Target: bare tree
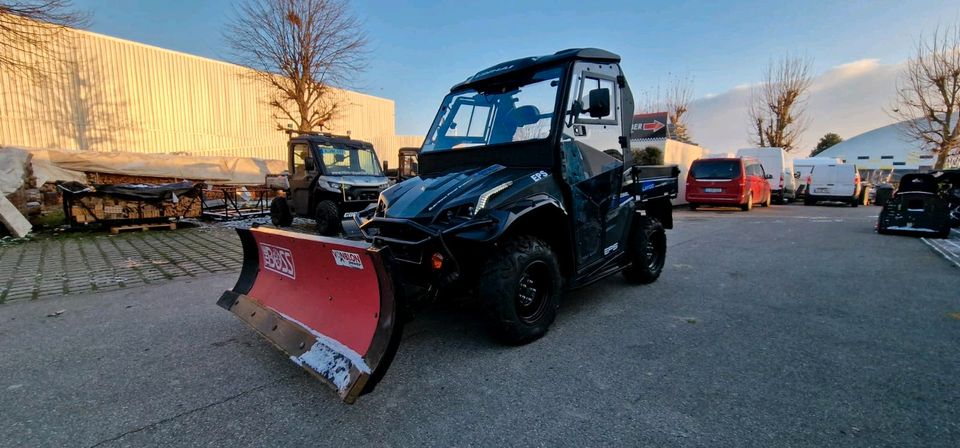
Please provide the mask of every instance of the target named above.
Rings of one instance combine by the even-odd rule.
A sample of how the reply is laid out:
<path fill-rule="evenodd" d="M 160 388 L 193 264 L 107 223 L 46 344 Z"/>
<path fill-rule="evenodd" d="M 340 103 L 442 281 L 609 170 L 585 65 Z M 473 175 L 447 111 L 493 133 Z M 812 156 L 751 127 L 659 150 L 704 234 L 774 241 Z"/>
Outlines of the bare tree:
<path fill-rule="evenodd" d="M 68 51 L 62 40 L 68 27 L 84 27 L 88 22 L 88 14 L 73 10 L 71 0 L 0 0 L 0 70 L 22 75 L 43 75 L 55 69 L 64 59 Z"/>
<path fill-rule="evenodd" d="M 692 89 L 692 79 L 688 77 L 682 78 L 675 78 L 671 81 L 666 90 L 664 103 L 669 120 L 674 124 L 674 137 L 681 141 L 688 142 L 689 140 L 688 124 L 686 115 L 689 109 L 689 105 L 692 100 L 693 87 Z"/>
<path fill-rule="evenodd" d="M 748 105 L 748 114 L 751 127 L 750 132 L 751 142 L 759 147 L 767 147 L 765 136 L 765 132 L 768 116 L 765 103 L 761 101 L 759 94 L 761 89 L 755 88 L 750 91 L 750 97 Z"/>
<path fill-rule="evenodd" d="M 807 92 L 812 82 L 811 71 L 811 60 L 807 58 L 786 56 L 776 61 L 769 61 L 761 84 L 752 91 L 748 111 L 750 119 L 750 136 L 752 143 L 762 146 L 780 147 L 787 151 L 795 150 L 800 142 L 800 137 L 807 126 L 804 107 Z"/>
<path fill-rule="evenodd" d="M 268 102 L 275 110 L 274 118 L 278 121 L 278 127 L 282 129 L 281 121 L 293 121 L 299 131 L 311 131 L 324 126 L 337 116 L 343 100 L 335 89 L 343 86 L 366 67 L 367 38 L 358 19 L 352 15 L 345 0 L 246 0 L 238 9 L 235 19 L 228 25 L 225 36 L 237 62 L 254 70 L 251 76 L 271 86 L 275 93 Z"/>
<path fill-rule="evenodd" d="M 918 42 L 915 54 L 908 60 L 897 84 L 897 100 L 890 114 L 904 122 L 903 130 L 906 134 L 937 155 L 935 169 L 942 169 L 951 153 L 960 149 L 960 63 L 960 24 L 948 29 L 936 29 L 929 39 Z"/>
<path fill-rule="evenodd" d="M 686 142 L 690 141 L 687 116 L 693 93 L 693 81 L 691 77 L 683 76 L 670 76 L 666 87 L 657 86 L 655 91 L 642 91 L 640 95 L 639 108 L 640 112 L 666 112 L 669 120 L 673 125 L 673 135 L 676 139 Z"/>

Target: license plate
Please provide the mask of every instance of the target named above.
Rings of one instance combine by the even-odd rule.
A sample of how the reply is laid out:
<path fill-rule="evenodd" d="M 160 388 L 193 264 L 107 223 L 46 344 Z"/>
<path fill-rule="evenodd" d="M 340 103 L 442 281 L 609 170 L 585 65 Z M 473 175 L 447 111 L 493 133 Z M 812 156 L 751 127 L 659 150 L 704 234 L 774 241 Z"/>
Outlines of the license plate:
<path fill-rule="evenodd" d="M 346 212 L 348 213 L 344 213 L 343 218 L 351 218 L 355 217 L 358 213 L 359 212 Z"/>
<path fill-rule="evenodd" d="M 704 192 L 709 193 L 718 193 L 722 192 L 722 188 L 706 188 L 705 187 Z"/>
<path fill-rule="evenodd" d="M 816 193 L 825 193 L 829 192 L 829 189 L 827 188 L 817 188 L 813 191 Z"/>

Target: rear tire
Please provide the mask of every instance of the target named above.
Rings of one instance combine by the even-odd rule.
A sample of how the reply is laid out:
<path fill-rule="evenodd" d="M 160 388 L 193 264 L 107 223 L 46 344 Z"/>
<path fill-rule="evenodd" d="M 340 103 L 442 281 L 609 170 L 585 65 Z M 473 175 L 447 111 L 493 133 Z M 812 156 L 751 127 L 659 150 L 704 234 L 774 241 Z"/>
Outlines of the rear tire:
<path fill-rule="evenodd" d="M 637 284 L 647 284 L 656 281 L 661 274 L 665 261 L 667 241 L 663 226 L 657 219 L 643 217 L 638 219 L 632 232 L 628 253 L 631 263 L 622 273 L 625 279 L 629 282 Z"/>
<path fill-rule="evenodd" d="M 698 206 L 698 204 L 693 203 L 689 203 L 688 205 L 690 210 L 694 211 L 697 210 Z"/>
<path fill-rule="evenodd" d="M 331 236 L 335 235 L 339 232 L 341 223 L 337 206 L 333 201 L 328 200 L 324 200 L 317 205 L 314 216 L 316 225 L 316 232 L 321 235 L 327 236 Z"/>
<path fill-rule="evenodd" d="M 741 205 L 741 210 L 744 211 L 748 211 L 752 210 L 753 204 L 752 196 L 752 192 L 748 194 L 747 200 L 745 204 Z"/>
<path fill-rule="evenodd" d="M 804 205 L 806 206 L 810 206 L 815 205 L 816 201 L 808 195 L 804 198 Z"/>
<path fill-rule="evenodd" d="M 277 227 L 287 227 L 291 225 L 293 221 L 293 216 L 286 198 L 284 197 L 276 197 L 271 201 L 270 212 L 271 223 Z"/>
<path fill-rule="evenodd" d="M 494 336 L 505 344 L 516 345 L 528 343 L 542 337 L 548 330 L 555 318 L 561 292 L 562 282 L 558 261 L 550 247 L 540 239 L 530 236 L 519 236 L 505 242 L 487 262 L 484 268 L 478 290 L 480 302 L 488 313 L 490 327 Z"/>
<path fill-rule="evenodd" d="M 762 207 L 770 207 L 772 201 L 771 198 L 771 194 L 768 194 L 766 200 L 762 203 L 761 204 Z M 779 201 L 780 204 L 784 204 L 783 203 L 782 197 Z"/>

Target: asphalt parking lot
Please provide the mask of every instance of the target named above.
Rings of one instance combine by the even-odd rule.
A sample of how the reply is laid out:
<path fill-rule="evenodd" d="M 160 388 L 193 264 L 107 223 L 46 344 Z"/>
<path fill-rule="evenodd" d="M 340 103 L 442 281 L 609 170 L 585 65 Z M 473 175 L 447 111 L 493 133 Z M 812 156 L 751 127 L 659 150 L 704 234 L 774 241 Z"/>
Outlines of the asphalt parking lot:
<path fill-rule="evenodd" d="M 678 211 L 676 229 L 669 232 L 668 264 L 659 282 L 636 288 L 615 277 L 567 295 L 554 325 L 546 338 L 522 347 L 502 347 L 489 340 L 470 306 L 438 307 L 418 316 L 407 328 L 397 359 L 376 391 L 351 406 L 340 403 L 327 388 L 304 373 L 232 315 L 214 305 L 221 291 L 232 286 L 236 273 L 210 273 L 108 291 L 9 302 L 0 306 L 0 446 L 265 446 L 313 445 L 460 446 L 960 446 L 960 270 L 918 238 L 876 235 L 873 227 L 879 207 L 809 207 L 790 205 L 744 212 Z"/>

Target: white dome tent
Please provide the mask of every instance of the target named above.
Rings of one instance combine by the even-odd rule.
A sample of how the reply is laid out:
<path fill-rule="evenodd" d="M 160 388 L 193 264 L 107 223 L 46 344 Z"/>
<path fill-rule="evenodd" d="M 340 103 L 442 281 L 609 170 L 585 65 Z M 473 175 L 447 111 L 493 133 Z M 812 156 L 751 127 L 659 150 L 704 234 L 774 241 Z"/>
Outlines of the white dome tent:
<path fill-rule="evenodd" d="M 894 171 L 900 174 L 910 171 L 925 171 L 932 170 L 936 160 L 936 156 L 933 152 L 921 148 L 920 143 L 910 138 L 904 131 L 902 121 L 863 133 L 835 145 L 817 155 L 823 157 L 839 158 L 846 163 L 856 164 L 860 170 L 883 170 Z"/>

